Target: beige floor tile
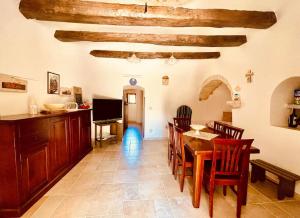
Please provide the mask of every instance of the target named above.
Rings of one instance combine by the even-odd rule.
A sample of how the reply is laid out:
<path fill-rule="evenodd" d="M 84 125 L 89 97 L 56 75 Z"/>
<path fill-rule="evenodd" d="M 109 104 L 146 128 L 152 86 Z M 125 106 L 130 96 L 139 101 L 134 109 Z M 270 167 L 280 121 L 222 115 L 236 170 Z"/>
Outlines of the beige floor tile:
<path fill-rule="evenodd" d="M 87 215 L 89 208 L 89 207 L 91 200 L 88 196 L 71 196 L 63 199 L 63 200 L 55 210 L 51 217 L 77 217 L 75 218 L 84 217 Z"/>
<path fill-rule="evenodd" d="M 30 217 L 34 218 L 38 218 L 42 217 L 45 218 L 52 217 L 55 211 L 62 201 L 63 201 L 64 197 L 62 196 L 48 196 L 47 198 L 42 204 Z"/>
<path fill-rule="evenodd" d="M 242 207 L 242 215 L 240 216 L 247 218 L 252 218 L 258 216 L 258 213 L 260 217 L 269 218 L 273 218 L 277 217 L 275 216 L 267 210 L 260 204 L 250 204 L 245 207 Z"/>
<path fill-rule="evenodd" d="M 124 201 L 123 206 L 125 218 L 154 218 L 156 217 L 155 212 L 154 202 L 152 201 L 146 200 L 142 200 L 138 201 Z"/>
<path fill-rule="evenodd" d="M 270 213 L 277 217 L 284 218 L 291 218 L 292 216 L 287 212 L 282 209 L 274 203 L 265 203 L 260 205 L 267 209 L 269 213 Z"/>
<path fill-rule="evenodd" d="M 293 217 L 300 217 L 300 201 L 280 201 L 276 203 L 277 206 L 289 214 Z"/>
<path fill-rule="evenodd" d="M 189 178 L 185 180 L 184 191 L 180 193 L 179 180 L 175 180 L 167 160 L 167 141 L 144 141 L 143 144 L 138 144 L 138 140 L 131 137 L 126 144 L 105 144 L 101 147 L 98 146 L 79 163 L 39 201 L 31 208 L 27 212 L 23 217 L 35 217 L 42 218 L 52 217 L 67 218 L 71 217 L 80 218 L 143 218 L 147 217 L 154 218 L 208 218 L 208 194 L 202 189 L 200 204 L 200 208 L 192 208 L 192 184 L 193 180 Z M 249 184 L 247 206 L 242 206 L 242 217 L 262 218 L 267 217 L 300 217 L 300 207 L 299 194 L 292 198 L 287 198 L 283 201 L 278 201 L 276 197 L 277 186 L 268 182 Z M 236 195 L 229 190 L 227 196 L 223 196 L 222 190 L 219 186 L 214 193 L 214 218 L 227 218 L 235 217 L 236 211 Z"/>
<path fill-rule="evenodd" d="M 44 205 L 44 204 L 47 200 L 50 197 L 46 196 L 43 196 L 40 200 L 35 203 L 25 214 L 23 214 L 22 218 L 27 218 L 32 217 L 35 212 L 42 206 L 40 205 Z"/>

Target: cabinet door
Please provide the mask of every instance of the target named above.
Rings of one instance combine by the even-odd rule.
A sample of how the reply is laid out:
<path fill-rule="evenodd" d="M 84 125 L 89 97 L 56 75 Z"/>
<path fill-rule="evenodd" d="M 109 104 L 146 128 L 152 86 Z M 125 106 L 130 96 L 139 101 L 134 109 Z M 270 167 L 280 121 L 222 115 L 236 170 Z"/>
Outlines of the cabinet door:
<path fill-rule="evenodd" d="M 50 124 L 50 132 L 49 149 L 49 153 L 50 165 L 49 165 L 51 173 L 51 176 L 54 177 L 68 167 L 70 162 L 69 148 L 68 141 L 68 117 L 59 117 L 55 118 L 52 118 Z"/>
<path fill-rule="evenodd" d="M 76 162 L 79 159 L 81 151 L 79 150 L 81 149 L 80 142 L 81 139 L 80 134 L 80 118 L 78 114 L 75 114 L 70 116 L 70 149 L 71 159 L 72 163 Z"/>
<path fill-rule="evenodd" d="M 81 140 L 81 154 L 84 155 L 91 149 L 91 120 L 90 111 L 84 111 L 81 115 L 81 126 L 80 130 Z"/>
<path fill-rule="evenodd" d="M 21 174 L 22 194 L 23 192 L 22 199 L 24 200 L 29 197 L 33 195 L 47 184 L 48 180 L 48 151 L 47 144 L 36 146 L 35 147 L 21 154 Z"/>

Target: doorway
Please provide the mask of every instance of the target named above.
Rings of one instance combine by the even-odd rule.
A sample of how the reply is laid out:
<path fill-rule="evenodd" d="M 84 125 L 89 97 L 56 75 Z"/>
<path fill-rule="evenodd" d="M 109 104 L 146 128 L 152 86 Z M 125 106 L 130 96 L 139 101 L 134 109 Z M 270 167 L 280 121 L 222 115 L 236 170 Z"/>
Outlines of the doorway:
<path fill-rule="evenodd" d="M 125 86 L 123 89 L 123 111 L 124 115 L 123 118 L 124 132 L 126 131 L 128 127 L 133 127 L 137 128 L 140 132 L 141 136 L 144 137 L 144 135 L 145 105 L 144 88 L 137 86 Z"/>

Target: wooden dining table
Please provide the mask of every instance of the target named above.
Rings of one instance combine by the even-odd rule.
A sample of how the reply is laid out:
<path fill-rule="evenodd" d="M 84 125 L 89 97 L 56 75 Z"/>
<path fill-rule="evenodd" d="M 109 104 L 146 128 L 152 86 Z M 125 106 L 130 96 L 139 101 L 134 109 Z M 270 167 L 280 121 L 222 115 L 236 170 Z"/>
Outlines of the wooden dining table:
<path fill-rule="evenodd" d="M 185 145 L 186 149 L 190 151 L 194 158 L 193 171 L 193 196 L 192 203 L 195 208 L 199 208 L 200 204 L 200 198 L 201 194 L 202 184 L 204 169 L 204 165 L 205 161 L 212 160 L 213 152 L 213 145 L 211 140 L 197 138 L 191 136 L 183 135 L 183 141 Z M 247 199 L 247 191 L 248 181 L 249 167 L 246 173 L 248 175 L 245 177 L 245 181 L 243 182 L 242 191 L 242 202 L 245 206 Z M 254 154 L 261 153 L 259 149 L 253 146 L 251 146 L 250 150 L 250 154 Z M 205 129 L 201 131 L 212 132 L 212 129 Z M 250 159 L 250 155 L 246 158 Z"/>

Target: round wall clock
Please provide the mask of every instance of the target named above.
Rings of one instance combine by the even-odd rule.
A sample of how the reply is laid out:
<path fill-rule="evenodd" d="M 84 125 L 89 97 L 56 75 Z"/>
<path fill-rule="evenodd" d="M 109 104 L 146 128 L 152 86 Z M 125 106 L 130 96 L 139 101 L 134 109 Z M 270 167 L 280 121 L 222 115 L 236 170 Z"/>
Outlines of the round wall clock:
<path fill-rule="evenodd" d="M 130 85 L 135 86 L 137 84 L 137 80 L 135 78 L 131 78 L 129 81 Z"/>

